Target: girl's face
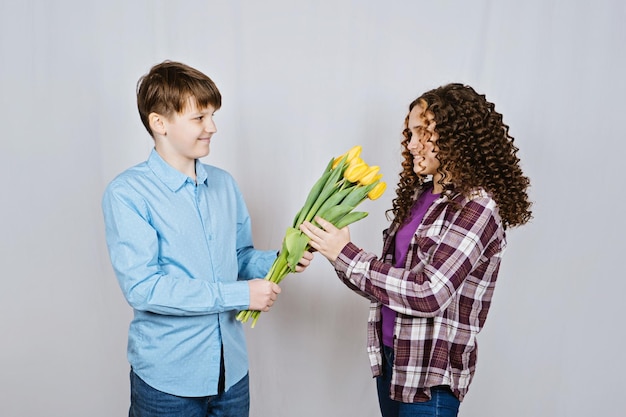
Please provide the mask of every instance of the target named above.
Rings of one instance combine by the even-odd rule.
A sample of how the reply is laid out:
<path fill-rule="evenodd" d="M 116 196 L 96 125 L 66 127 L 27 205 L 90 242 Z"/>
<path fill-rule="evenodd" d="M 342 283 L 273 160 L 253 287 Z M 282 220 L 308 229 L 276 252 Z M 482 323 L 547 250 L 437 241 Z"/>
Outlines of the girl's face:
<path fill-rule="evenodd" d="M 416 174 L 421 175 L 433 175 L 433 180 L 435 185 L 442 175 L 436 171 L 440 166 L 440 162 L 437 158 L 437 148 L 436 143 L 439 137 L 435 129 L 435 123 L 431 115 L 424 114 L 424 107 L 419 103 L 411 109 L 408 118 L 407 127 L 410 133 L 410 140 L 406 147 L 413 156 L 413 169 Z"/>

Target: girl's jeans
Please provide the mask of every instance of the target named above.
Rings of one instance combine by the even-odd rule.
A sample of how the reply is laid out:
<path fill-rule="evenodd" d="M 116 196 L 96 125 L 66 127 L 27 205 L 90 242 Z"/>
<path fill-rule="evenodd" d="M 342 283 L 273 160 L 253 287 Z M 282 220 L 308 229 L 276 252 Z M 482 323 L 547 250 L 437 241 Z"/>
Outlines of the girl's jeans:
<path fill-rule="evenodd" d="M 431 387 L 431 398 L 428 402 L 405 403 L 393 400 L 389 398 L 392 367 L 394 354 L 393 349 L 387 346 L 383 346 L 383 359 L 384 363 L 382 375 L 376 378 L 380 409 L 383 417 L 457 417 L 460 403 L 448 386 Z"/>

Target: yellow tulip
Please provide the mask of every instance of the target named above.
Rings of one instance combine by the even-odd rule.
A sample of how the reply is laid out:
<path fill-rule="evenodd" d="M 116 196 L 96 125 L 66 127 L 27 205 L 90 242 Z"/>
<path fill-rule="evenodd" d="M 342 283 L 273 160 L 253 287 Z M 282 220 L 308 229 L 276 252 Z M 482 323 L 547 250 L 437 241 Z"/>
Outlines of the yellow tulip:
<path fill-rule="evenodd" d="M 362 158 L 361 158 L 357 155 L 349 161 L 349 165 L 353 165 L 364 164 L 368 166 Z"/>
<path fill-rule="evenodd" d="M 332 166 L 333 170 L 341 161 L 346 155 L 347 157 L 347 163 L 349 163 L 354 159 L 360 156 L 361 150 L 362 152 L 362 148 L 360 145 L 356 145 L 348 151 L 335 159 Z"/>
<path fill-rule="evenodd" d="M 359 179 L 360 184 L 363 185 L 368 185 L 374 183 L 377 177 L 380 167 L 378 166 L 371 166 Z"/>
<path fill-rule="evenodd" d="M 387 186 L 385 182 L 381 182 L 374 186 L 374 187 L 367 195 L 369 199 L 374 200 L 378 199 L 385 191 Z"/>
<path fill-rule="evenodd" d="M 348 156 L 347 161 L 350 162 L 354 159 L 360 156 L 362 149 L 363 148 L 359 145 L 356 145 L 348 151 Z"/>
<path fill-rule="evenodd" d="M 354 183 L 358 181 L 369 169 L 368 165 L 362 162 L 363 163 L 358 163 L 350 164 L 344 173 L 344 178 L 350 182 Z"/>

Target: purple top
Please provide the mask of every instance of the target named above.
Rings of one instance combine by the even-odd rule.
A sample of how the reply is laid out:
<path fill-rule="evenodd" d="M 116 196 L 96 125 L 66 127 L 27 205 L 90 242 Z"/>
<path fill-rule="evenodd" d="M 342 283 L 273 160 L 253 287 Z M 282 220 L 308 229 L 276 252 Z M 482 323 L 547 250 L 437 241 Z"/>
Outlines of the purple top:
<path fill-rule="evenodd" d="M 441 194 L 432 194 L 432 188 L 428 188 L 421 193 L 411 210 L 409 221 L 400 227 L 395 237 L 395 245 L 394 266 L 399 268 L 403 267 L 408 250 L 416 230 L 431 205 Z M 382 334 L 383 344 L 393 348 L 393 332 L 396 313 L 384 304 L 381 311 L 382 317 Z"/>

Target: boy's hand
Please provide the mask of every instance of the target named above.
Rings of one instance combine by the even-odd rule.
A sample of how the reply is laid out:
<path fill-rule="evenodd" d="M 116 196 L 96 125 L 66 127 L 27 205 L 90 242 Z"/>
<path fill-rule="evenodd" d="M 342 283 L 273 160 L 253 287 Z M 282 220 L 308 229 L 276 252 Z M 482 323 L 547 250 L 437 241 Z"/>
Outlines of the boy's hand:
<path fill-rule="evenodd" d="M 313 258 L 313 253 L 309 251 L 305 251 L 302 257 L 296 266 L 296 272 L 303 272 L 310 264 Z"/>
<path fill-rule="evenodd" d="M 267 280 L 261 279 L 254 279 L 248 281 L 250 292 L 250 304 L 248 308 L 249 310 L 266 312 L 270 310 L 278 295 L 281 291 L 280 287 L 276 284 Z"/>

